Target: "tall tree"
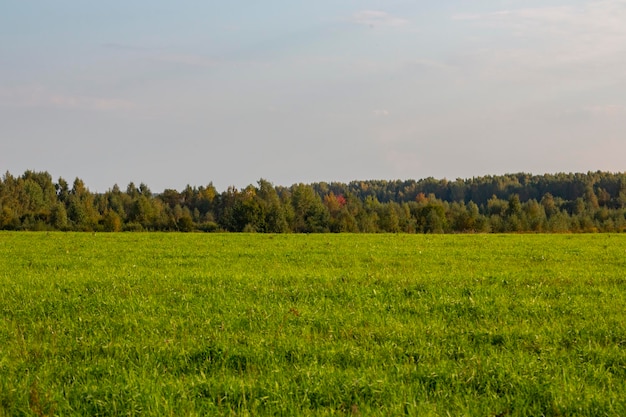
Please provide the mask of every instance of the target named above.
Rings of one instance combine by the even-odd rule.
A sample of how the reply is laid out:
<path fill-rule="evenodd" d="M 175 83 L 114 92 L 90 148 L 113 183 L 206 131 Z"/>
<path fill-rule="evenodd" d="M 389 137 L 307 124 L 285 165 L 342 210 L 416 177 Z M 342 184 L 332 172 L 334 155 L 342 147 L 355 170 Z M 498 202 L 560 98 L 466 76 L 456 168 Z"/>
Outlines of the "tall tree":
<path fill-rule="evenodd" d="M 311 186 L 300 183 L 292 187 L 292 204 L 294 211 L 294 231 L 308 233 L 329 232 L 329 214 L 319 195 L 316 194 Z"/>
<path fill-rule="evenodd" d="M 286 214 L 277 191 L 271 183 L 263 179 L 258 180 L 258 189 L 256 196 L 262 214 L 264 218 L 262 224 L 262 228 L 260 231 L 272 233 L 283 233 L 288 230 L 288 226 Z"/>

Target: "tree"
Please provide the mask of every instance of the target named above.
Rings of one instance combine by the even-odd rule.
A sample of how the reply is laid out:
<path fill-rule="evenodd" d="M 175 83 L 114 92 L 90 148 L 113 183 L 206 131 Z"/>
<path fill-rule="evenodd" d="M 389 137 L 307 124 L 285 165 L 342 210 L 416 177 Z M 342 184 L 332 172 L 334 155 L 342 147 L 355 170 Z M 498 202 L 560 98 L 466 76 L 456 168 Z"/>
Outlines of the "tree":
<path fill-rule="evenodd" d="M 509 216 L 514 216 L 512 215 L 520 216 L 522 212 L 522 208 L 519 196 L 518 194 L 514 194 L 509 197 L 508 204 L 506 211 L 506 215 Z"/>
<path fill-rule="evenodd" d="M 559 211 L 552 216 L 548 221 L 548 231 L 555 233 L 564 233 L 570 231 L 570 221 L 569 217 L 565 212 Z"/>
<path fill-rule="evenodd" d="M 251 185 L 240 192 L 231 186 L 222 196 L 222 214 L 220 218 L 220 223 L 226 230 L 234 232 L 251 231 L 262 231 L 265 226 L 264 224 L 265 218 L 262 209 L 256 196 L 256 189 Z"/>
<path fill-rule="evenodd" d="M 118 232 L 122 230 L 122 221 L 119 214 L 112 210 L 108 210 L 103 217 L 103 227 L 104 231 L 111 232 Z"/>
<path fill-rule="evenodd" d="M 500 216 L 505 216 L 508 205 L 505 201 L 500 199 L 494 195 L 487 202 L 487 214 L 491 215 L 491 216 L 495 215 Z"/>
<path fill-rule="evenodd" d="M 341 194 L 337 196 L 331 190 L 329 194 L 325 195 L 323 201 L 324 205 L 328 211 L 329 215 L 329 230 L 334 233 L 344 232 L 349 230 L 354 231 L 356 224 L 356 222 L 349 212 L 347 208 L 346 209 L 347 202 L 346 198 Z"/>
<path fill-rule="evenodd" d="M 261 178 L 258 182 L 258 189 L 256 196 L 262 214 L 264 218 L 262 223 L 262 227 L 260 231 L 271 233 L 285 233 L 288 229 L 287 217 L 279 196 L 274 186 L 269 182 Z"/>
<path fill-rule="evenodd" d="M 316 194 L 311 186 L 300 183 L 292 188 L 292 204 L 294 211 L 294 231 L 308 233 L 325 232 L 329 231 L 328 227 L 329 219 L 329 214 L 326 208 L 323 204 L 320 197 Z"/>
<path fill-rule="evenodd" d="M 154 229 L 154 221 L 157 216 L 153 204 L 149 198 L 138 193 L 137 196 L 134 200 L 129 215 L 129 221 L 131 222 L 140 224 L 144 229 Z"/>
<path fill-rule="evenodd" d="M 57 194 L 57 199 L 62 202 L 65 203 L 68 201 L 70 193 L 69 188 L 68 182 L 62 178 L 60 177 L 55 187 Z"/>
<path fill-rule="evenodd" d="M 188 208 L 186 206 L 182 211 L 181 215 L 177 222 L 177 226 L 179 231 L 184 232 L 190 232 L 194 230 L 195 225 L 193 221 L 192 216 Z"/>
<path fill-rule="evenodd" d="M 597 197 L 591 185 L 590 185 L 586 187 L 584 195 L 584 200 L 586 201 L 587 209 L 592 212 L 598 209 L 599 207 L 599 202 Z"/>
<path fill-rule="evenodd" d="M 626 186 L 625 188 L 620 190 L 618 196 L 616 200 L 616 204 L 617 208 L 626 208 Z"/>
<path fill-rule="evenodd" d="M 214 213 L 215 205 L 218 194 L 216 189 L 211 182 L 205 187 L 199 187 L 196 200 L 195 207 L 199 210 L 201 217 L 205 220 L 212 221 L 214 217 Z"/>
<path fill-rule="evenodd" d="M 24 180 L 22 184 L 23 190 L 22 196 L 24 197 L 24 201 L 22 201 L 22 206 L 24 211 L 33 213 L 37 213 L 43 210 L 45 206 L 43 190 L 38 183 L 29 178 L 29 179 Z"/>
<path fill-rule="evenodd" d="M 125 208 L 131 204 L 129 196 L 121 192 L 119 187 L 116 183 L 112 189 L 106 192 L 104 196 L 106 201 L 106 207 L 110 210 L 114 211 L 119 217 L 122 223 L 126 221 L 127 213 Z"/>
<path fill-rule="evenodd" d="M 141 183 L 139 187 L 139 193 L 149 199 L 152 198 L 152 193 L 148 186 L 146 184 L 142 183 Z"/>
<path fill-rule="evenodd" d="M 445 229 L 447 225 L 447 221 L 444 208 L 442 204 L 438 204 L 434 201 L 428 203 L 421 211 L 421 216 L 423 223 L 423 231 L 426 233 L 444 233 Z"/>
<path fill-rule="evenodd" d="M 400 232 L 399 218 L 397 209 L 399 209 L 399 205 L 395 202 L 387 202 L 389 203 L 379 205 L 378 216 L 378 224 L 381 231 L 392 233 L 396 233 Z"/>
<path fill-rule="evenodd" d="M 537 232 L 541 232 L 545 230 L 547 219 L 544 207 L 540 204 L 534 199 L 530 199 L 524 206 L 525 215 L 527 219 L 528 223 L 528 228 L 532 231 Z"/>
<path fill-rule="evenodd" d="M 140 194 L 139 190 L 137 188 L 134 183 L 135 182 L 130 182 L 127 187 L 126 192 L 127 195 L 133 200 L 135 200 Z"/>
<path fill-rule="evenodd" d="M 520 232 L 525 229 L 524 218 L 521 204 L 520 199 L 518 194 L 514 194 L 509 197 L 507 208 L 505 212 L 505 227 L 507 231 L 514 232 Z"/>
<path fill-rule="evenodd" d="M 182 203 L 182 199 L 180 195 L 177 190 L 171 189 L 166 189 L 157 197 L 165 203 L 168 207 L 173 208 L 178 205 L 180 206 Z"/>
<path fill-rule="evenodd" d="M 8 206 L 3 206 L 0 212 L 0 228 L 6 230 L 13 230 L 18 228 L 20 223 L 18 218 L 13 210 Z"/>
<path fill-rule="evenodd" d="M 559 211 L 558 210 L 554 198 L 551 193 L 545 193 L 541 200 L 541 204 L 543 207 L 546 215 L 548 219 Z"/>
<path fill-rule="evenodd" d="M 411 214 L 416 220 L 417 231 L 424 233 L 444 233 L 448 226 L 447 214 L 448 210 L 443 201 L 439 200 L 434 194 L 430 194 L 427 196 L 419 194 L 416 199 L 415 205 L 411 206 Z"/>
<path fill-rule="evenodd" d="M 98 223 L 100 218 L 100 215 L 94 207 L 94 196 L 89 191 L 82 180 L 76 177 L 72 189 L 69 193 L 68 209 L 67 212 L 69 219 L 77 230 L 94 230 Z"/>
<path fill-rule="evenodd" d="M 67 214 L 69 219 L 77 230 L 89 230 L 89 224 L 87 215 L 84 204 L 77 195 L 73 195 L 69 198 Z"/>
<path fill-rule="evenodd" d="M 52 225 L 56 230 L 60 230 L 62 231 L 68 229 L 68 218 L 66 209 L 64 203 L 58 202 L 52 207 L 51 214 L 51 218 L 50 220 Z"/>

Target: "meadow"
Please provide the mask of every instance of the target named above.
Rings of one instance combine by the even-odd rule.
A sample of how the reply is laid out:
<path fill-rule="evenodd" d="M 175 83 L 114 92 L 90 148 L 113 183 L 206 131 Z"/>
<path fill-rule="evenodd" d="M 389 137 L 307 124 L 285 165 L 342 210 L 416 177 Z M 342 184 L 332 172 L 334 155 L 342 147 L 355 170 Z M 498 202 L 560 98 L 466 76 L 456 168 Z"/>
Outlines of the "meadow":
<path fill-rule="evenodd" d="M 564 235 L 365 235 L 337 234 L 301 235 L 138 233 L 4 233 L 0 233 L 0 416 L 229 415 L 497 416 L 625 416 L 626 404 L 626 234 Z"/>

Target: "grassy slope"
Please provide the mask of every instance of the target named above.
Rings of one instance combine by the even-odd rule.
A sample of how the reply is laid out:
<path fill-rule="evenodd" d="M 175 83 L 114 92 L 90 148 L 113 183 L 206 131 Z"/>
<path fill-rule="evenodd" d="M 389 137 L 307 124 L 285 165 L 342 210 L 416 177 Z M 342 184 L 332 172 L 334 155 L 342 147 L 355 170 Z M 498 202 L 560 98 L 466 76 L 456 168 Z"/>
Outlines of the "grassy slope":
<path fill-rule="evenodd" d="M 511 415 L 626 415 L 626 235 L 477 235 L 471 236 L 367 235 L 62 234 L 0 233 L 0 415 L 230 415 L 341 415 Z"/>

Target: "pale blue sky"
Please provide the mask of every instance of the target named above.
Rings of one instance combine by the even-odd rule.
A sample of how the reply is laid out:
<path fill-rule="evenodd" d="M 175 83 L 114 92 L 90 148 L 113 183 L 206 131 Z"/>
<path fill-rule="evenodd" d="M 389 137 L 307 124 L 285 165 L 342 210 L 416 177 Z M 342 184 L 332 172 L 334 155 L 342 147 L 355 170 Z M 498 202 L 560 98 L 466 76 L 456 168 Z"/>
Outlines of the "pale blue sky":
<path fill-rule="evenodd" d="M 145 182 L 155 191 L 213 182 L 221 191 L 231 184 L 241 188 L 264 177 L 278 186 L 302 182 L 372 179 L 466 178 L 479 175 L 517 172 L 546 173 L 626 170 L 626 1 L 483 1 L 319 0 L 314 2 L 278 1 L 121 1 L 5 1 L 0 16 L 0 169 L 19 176 L 26 169 L 49 171 L 55 179 L 81 177 L 92 191 L 104 191 L 116 184 Z"/>

